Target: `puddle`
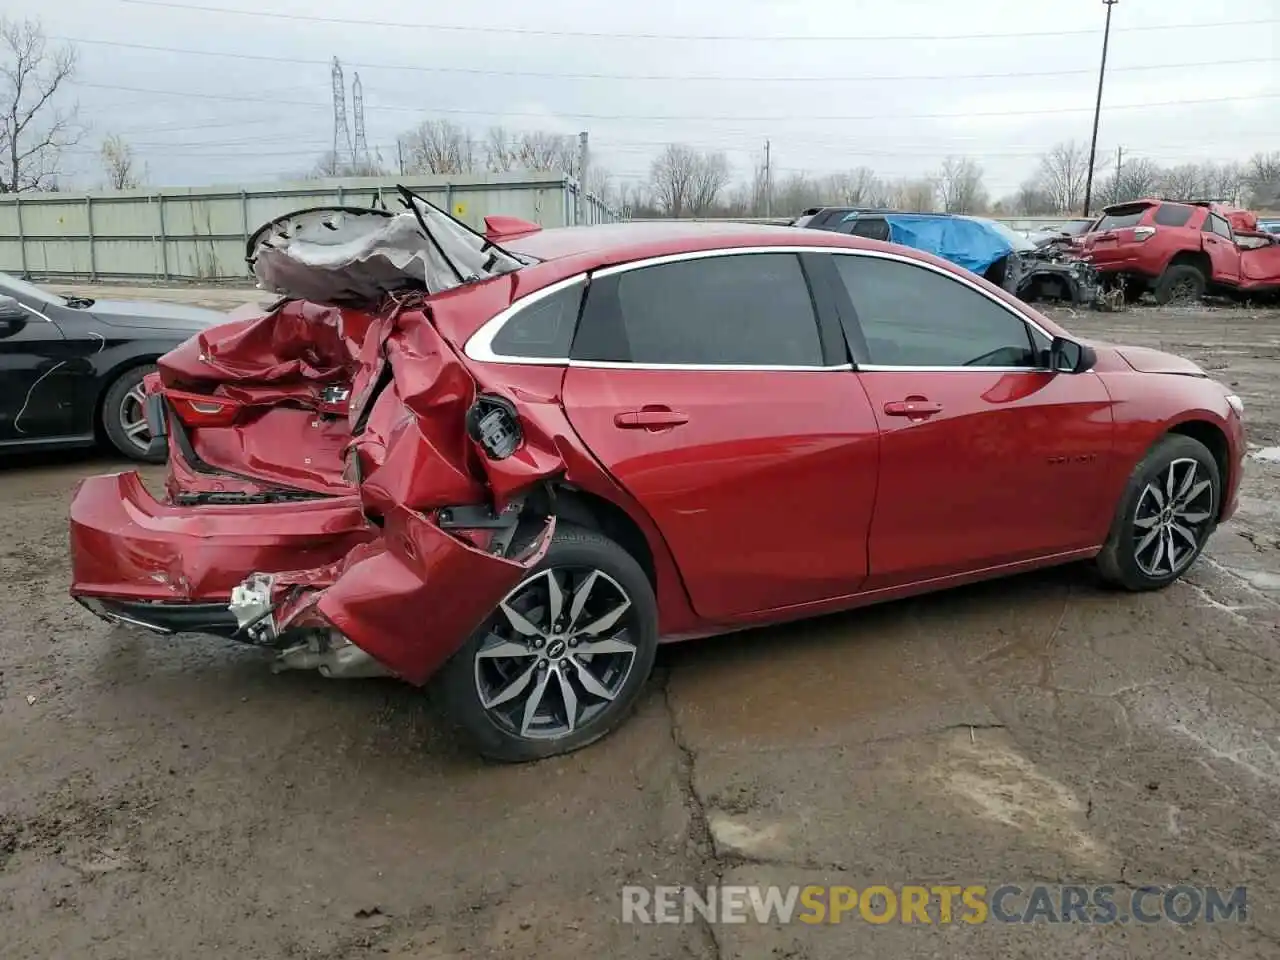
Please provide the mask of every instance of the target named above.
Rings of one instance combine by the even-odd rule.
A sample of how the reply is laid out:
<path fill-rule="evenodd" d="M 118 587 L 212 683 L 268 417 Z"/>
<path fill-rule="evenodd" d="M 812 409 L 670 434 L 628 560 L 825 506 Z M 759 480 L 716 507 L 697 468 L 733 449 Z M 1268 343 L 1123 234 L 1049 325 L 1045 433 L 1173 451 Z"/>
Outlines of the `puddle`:
<path fill-rule="evenodd" d="M 1250 452 L 1250 457 L 1256 460 L 1267 463 L 1275 463 L 1280 464 L 1280 446 L 1271 446 L 1254 450 Z"/>

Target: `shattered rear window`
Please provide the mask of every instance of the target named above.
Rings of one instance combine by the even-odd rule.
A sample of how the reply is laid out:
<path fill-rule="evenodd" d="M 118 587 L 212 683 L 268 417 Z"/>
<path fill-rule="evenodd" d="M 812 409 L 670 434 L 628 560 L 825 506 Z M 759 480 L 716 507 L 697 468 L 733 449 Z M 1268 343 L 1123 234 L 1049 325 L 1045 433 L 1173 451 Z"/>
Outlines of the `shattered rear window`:
<path fill-rule="evenodd" d="M 1150 206 L 1144 205 L 1139 207 L 1120 208 L 1103 216 L 1095 228 L 1098 232 L 1108 231 L 1137 226 Z"/>

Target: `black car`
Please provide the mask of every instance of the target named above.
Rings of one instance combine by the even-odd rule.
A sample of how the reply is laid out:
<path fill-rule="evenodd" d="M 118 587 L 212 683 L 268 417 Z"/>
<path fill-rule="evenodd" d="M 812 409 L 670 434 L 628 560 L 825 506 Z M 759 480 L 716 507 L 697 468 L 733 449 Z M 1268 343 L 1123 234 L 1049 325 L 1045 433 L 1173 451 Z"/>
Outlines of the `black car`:
<path fill-rule="evenodd" d="M 124 455 L 137 460 L 163 460 L 163 451 L 148 453 L 150 436 L 144 414 L 142 379 L 155 368 L 155 360 L 201 330 L 226 320 L 226 315 L 216 311 L 165 303 L 99 300 L 73 296 L 57 296 L 10 275 L 0 274 L 0 450 L 86 446 L 105 440 Z"/>

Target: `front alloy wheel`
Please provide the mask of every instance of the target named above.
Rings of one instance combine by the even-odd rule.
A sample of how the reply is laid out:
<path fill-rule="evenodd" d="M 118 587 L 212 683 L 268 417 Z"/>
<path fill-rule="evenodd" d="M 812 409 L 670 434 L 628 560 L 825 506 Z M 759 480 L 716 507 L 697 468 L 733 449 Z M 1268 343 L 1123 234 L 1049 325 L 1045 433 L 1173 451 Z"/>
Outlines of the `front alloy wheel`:
<path fill-rule="evenodd" d="M 542 560 L 499 602 L 491 615 L 441 670 L 435 682 L 449 717 L 482 754 L 497 760 L 524 761 L 574 751 L 602 737 L 621 723 L 639 697 L 654 662 L 658 636 L 656 603 L 650 581 L 636 560 L 617 544 L 596 531 L 561 524 Z"/>
<path fill-rule="evenodd" d="M 1214 490 L 1210 480 L 1201 474 L 1198 461 L 1190 457 L 1173 460 L 1164 471 L 1144 487 L 1138 501 L 1134 522 L 1134 559 L 1140 570 L 1153 579 L 1176 576 L 1194 559 L 1207 536 L 1206 528 L 1213 514 Z"/>
<path fill-rule="evenodd" d="M 1187 435 L 1169 434 L 1159 440 L 1134 470 L 1118 507 L 1106 542 L 1096 561 L 1104 580 L 1133 591 L 1164 588 L 1184 573 L 1199 555 L 1217 524 L 1222 482 L 1219 465 L 1203 443 Z"/>

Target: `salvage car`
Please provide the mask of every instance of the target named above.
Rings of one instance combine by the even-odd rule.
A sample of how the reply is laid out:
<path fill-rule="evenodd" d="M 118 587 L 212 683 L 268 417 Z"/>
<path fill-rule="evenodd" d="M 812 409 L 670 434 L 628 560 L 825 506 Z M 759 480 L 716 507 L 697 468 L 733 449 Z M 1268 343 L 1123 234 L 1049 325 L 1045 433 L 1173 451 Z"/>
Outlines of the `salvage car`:
<path fill-rule="evenodd" d="M 171 462 L 167 495 L 155 499 L 133 472 L 83 480 L 71 505 L 72 596 L 102 618 L 167 633 L 194 631 L 233 637 L 275 652 L 277 668 L 317 669 L 331 678 L 391 674 L 414 685 L 433 682 L 450 717 L 485 756 L 522 761 L 578 749 L 616 728 L 636 701 L 661 643 L 819 615 L 1066 562 L 1091 559 L 1106 580 L 1130 591 L 1164 588 L 1188 570 L 1216 526 L 1235 511 L 1245 445 L 1240 400 L 1189 361 L 1153 350 L 1082 341 L 1000 288 L 938 257 L 840 233 L 729 223 L 636 223 L 544 230 L 523 221 L 491 217 L 482 236 L 405 190 L 409 213 L 340 209 L 307 211 L 270 223 L 251 240 L 250 258 L 261 286 L 294 298 L 261 317 L 206 331 L 161 361 L 147 398 L 156 433 L 167 435 Z"/>
<path fill-rule="evenodd" d="M 1187 202 L 1147 199 L 1106 207 L 1092 229 L 1079 240 L 1081 254 L 1099 269 L 1107 285 L 1123 285 L 1126 299 L 1135 301 L 1150 290 L 1158 304 L 1197 300 L 1207 293 L 1239 297 L 1280 294 L 1280 246 L 1272 235 L 1256 230 L 1257 219 L 1250 213 L 1209 202 Z"/>
<path fill-rule="evenodd" d="M 80 296 L 57 296 L 16 277 L 0 273 L 0 439 L 0 451 L 87 446 L 104 441 L 124 456 L 141 461 L 163 459 L 163 449 L 152 450 L 144 412 L 143 378 L 154 369 L 155 360 L 197 332 L 225 321 L 225 314 L 181 305 L 96 299 Z"/>
<path fill-rule="evenodd" d="M 885 212 L 853 209 L 838 215 L 837 209 L 827 208 L 812 217 L 795 222 L 812 228 L 891 242 L 938 255 L 1002 287 L 1025 301 L 1056 299 L 1087 305 L 1096 302 L 1100 288 L 1096 270 L 1064 247 L 1039 244 L 998 221 L 963 215 Z"/>

